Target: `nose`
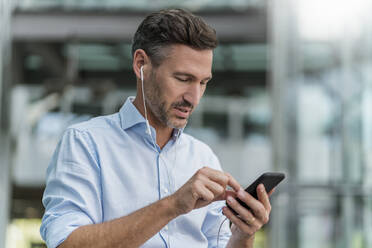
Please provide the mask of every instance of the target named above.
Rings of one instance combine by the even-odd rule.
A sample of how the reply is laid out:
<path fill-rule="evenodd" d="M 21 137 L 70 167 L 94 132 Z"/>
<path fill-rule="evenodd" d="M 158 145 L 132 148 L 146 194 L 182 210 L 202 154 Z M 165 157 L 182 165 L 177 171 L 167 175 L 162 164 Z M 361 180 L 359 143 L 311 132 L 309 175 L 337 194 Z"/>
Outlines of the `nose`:
<path fill-rule="evenodd" d="M 202 95 L 202 90 L 200 86 L 200 84 L 194 83 L 192 84 L 190 84 L 188 88 L 186 93 L 184 95 L 184 99 L 193 105 L 193 107 L 196 107 L 198 104 Z"/>

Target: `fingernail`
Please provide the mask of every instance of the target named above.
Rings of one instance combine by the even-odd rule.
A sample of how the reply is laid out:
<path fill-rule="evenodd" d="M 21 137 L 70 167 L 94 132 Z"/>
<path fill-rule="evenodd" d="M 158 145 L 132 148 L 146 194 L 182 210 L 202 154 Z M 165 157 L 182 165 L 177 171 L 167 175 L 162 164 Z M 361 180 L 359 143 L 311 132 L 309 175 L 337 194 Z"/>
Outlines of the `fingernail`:
<path fill-rule="evenodd" d="M 234 199 L 232 198 L 234 197 L 228 196 L 227 199 L 228 202 L 231 203 L 232 203 Z"/>
<path fill-rule="evenodd" d="M 222 210 L 222 212 L 225 216 L 226 208 L 227 207 L 223 207 Z"/>
<path fill-rule="evenodd" d="M 260 186 L 259 190 L 262 192 L 264 192 L 265 188 L 263 184 L 260 184 Z"/>

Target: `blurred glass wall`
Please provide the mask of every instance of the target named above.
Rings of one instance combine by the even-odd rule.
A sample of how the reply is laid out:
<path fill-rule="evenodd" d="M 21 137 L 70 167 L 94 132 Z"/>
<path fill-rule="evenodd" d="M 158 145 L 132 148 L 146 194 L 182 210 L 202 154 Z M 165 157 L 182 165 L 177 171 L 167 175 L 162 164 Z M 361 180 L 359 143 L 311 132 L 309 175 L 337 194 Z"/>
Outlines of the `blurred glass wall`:
<path fill-rule="evenodd" d="M 371 1 L 307 1 L 277 0 L 271 5 L 272 52 L 272 83 L 274 107 L 273 111 L 274 159 L 277 167 L 289 173 L 287 192 L 276 201 L 275 216 L 280 216 L 275 222 L 273 230 L 272 241 L 280 247 L 371 247 L 372 227 L 371 161 L 372 101 L 371 95 L 372 77 L 372 42 Z"/>
<path fill-rule="evenodd" d="M 10 197 L 10 175 L 9 171 L 10 165 L 9 159 L 10 155 L 10 143 L 8 130 L 9 126 L 8 118 L 9 114 L 7 101 L 9 100 L 10 79 L 10 75 L 9 71 L 10 67 L 10 52 L 11 44 L 10 31 L 11 3 L 8 1 L 0 0 L 0 248 L 4 247 L 4 241 L 6 237 L 6 232 L 9 215 Z"/>

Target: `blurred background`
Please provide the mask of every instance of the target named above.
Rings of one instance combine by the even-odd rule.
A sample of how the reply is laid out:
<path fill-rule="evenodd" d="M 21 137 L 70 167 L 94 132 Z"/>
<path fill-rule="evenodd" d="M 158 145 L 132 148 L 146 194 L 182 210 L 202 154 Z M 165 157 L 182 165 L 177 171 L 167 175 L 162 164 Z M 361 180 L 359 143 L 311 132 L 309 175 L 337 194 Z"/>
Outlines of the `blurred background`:
<path fill-rule="evenodd" d="M 116 112 L 128 96 L 135 94 L 135 78 L 131 68 L 131 39 L 139 23 L 151 11 L 171 7 L 184 7 L 203 17 L 217 32 L 221 45 L 215 50 L 213 78 L 200 105 L 192 116 L 186 131 L 209 144 L 219 156 L 223 168 L 234 176 L 245 187 L 264 171 L 283 171 L 288 176 L 272 197 L 273 208 L 270 223 L 256 235 L 256 248 L 372 248 L 372 1 L 368 0 L 189 0 L 185 1 L 175 0 L 0 0 L 0 248 L 28 248 L 45 247 L 38 233 L 43 211 L 41 202 L 46 168 L 61 134 L 67 126 L 96 116 Z"/>

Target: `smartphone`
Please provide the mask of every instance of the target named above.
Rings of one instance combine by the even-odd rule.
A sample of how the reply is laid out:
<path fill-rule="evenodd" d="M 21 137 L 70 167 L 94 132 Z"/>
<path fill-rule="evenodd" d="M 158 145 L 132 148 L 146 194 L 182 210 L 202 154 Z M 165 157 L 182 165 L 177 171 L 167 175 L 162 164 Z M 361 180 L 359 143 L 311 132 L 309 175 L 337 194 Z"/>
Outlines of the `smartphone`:
<path fill-rule="evenodd" d="M 267 193 L 268 193 L 275 187 L 285 178 L 285 174 L 283 173 L 272 172 L 268 172 L 263 174 L 258 178 L 250 185 L 244 190 L 247 192 L 255 198 L 258 199 L 257 192 L 256 188 L 257 189 L 258 185 L 262 183 L 265 187 Z M 250 208 L 243 202 L 240 199 L 236 198 L 237 201 L 243 206 L 248 209 Z M 236 213 L 226 202 L 227 206 L 236 214 Z"/>

